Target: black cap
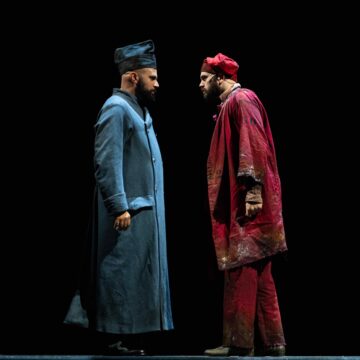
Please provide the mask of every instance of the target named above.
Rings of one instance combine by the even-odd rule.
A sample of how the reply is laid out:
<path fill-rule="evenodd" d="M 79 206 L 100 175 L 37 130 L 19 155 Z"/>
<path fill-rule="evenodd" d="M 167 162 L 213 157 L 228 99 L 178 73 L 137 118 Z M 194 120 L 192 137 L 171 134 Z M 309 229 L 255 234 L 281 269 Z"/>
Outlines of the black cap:
<path fill-rule="evenodd" d="M 144 68 L 156 68 L 156 60 L 154 52 L 154 44 L 152 40 L 148 40 L 138 43 L 132 44 L 119 48 L 115 50 L 114 58 L 115 64 L 117 64 L 121 75 L 128 71 Z"/>

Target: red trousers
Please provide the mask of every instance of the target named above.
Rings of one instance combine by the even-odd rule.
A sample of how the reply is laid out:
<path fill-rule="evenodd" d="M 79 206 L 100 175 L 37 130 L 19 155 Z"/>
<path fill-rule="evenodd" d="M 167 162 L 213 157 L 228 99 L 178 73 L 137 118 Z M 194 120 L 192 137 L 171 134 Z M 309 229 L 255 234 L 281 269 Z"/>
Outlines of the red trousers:
<path fill-rule="evenodd" d="M 228 346 L 233 346 L 250 349 L 254 347 L 254 336 L 256 325 L 263 347 L 278 345 L 285 345 L 285 342 L 281 319 L 276 290 L 271 271 L 271 262 L 268 258 L 251 264 L 245 265 L 238 268 L 225 271 L 224 292 L 224 320 L 223 345 Z"/>

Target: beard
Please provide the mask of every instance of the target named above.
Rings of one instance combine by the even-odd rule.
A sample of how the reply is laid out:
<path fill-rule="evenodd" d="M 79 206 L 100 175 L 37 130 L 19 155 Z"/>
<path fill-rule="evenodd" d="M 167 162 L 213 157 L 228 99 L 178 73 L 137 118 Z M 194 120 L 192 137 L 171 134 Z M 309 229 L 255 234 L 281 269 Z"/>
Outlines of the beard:
<path fill-rule="evenodd" d="M 136 88 L 135 91 L 135 95 L 142 106 L 150 106 L 154 104 L 156 100 L 156 90 L 147 90 L 144 83 L 142 79 L 140 78 Z"/>
<path fill-rule="evenodd" d="M 220 88 L 216 81 L 216 77 L 215 76 L 210 80 L 209 85 L 209 86 L 206 92 L 203 93 L 203 97 L 206 102 L 212 104 L 216 104 L 220 103 L 220 99 L 219 97 L 221 93 L 221 92 Z"/>

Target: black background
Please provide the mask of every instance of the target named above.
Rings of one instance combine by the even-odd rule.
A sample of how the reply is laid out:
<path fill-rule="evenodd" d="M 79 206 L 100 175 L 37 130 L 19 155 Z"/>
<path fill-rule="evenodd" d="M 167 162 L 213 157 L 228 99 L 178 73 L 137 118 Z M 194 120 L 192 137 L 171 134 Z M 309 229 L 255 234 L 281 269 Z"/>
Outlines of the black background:
<path fill-rule="evenodd" d="M 155 41 L 160 88 L 157 105 L 153 112 L 154 122 L 164 161 L 169 265 L 175 329 L 162 339 L 167 354 L 201 354 L 203 349 L 221 344 L 222 274 L 217 271 L 210 231 L 205 172 L 207 153 L 213 127 L 212 114 L 204 105 L 198 87 L 200 66 L 204 57 L 221 52 L 239 61 L 239 83 L 257 93 L 267 109 L 275 143 L 283 191 L 283 209 L 289 252 L 287 258 L 274 259 L 274 271 L 289 355 L 359 355 L 357 328 L 360 320 L 357 257 L 357 221 L 356 146 L 353 117 L 347 113 L 352 103 L 343 79 L 348 76 L 347 45 L 352 29 L 338 26 L 338 21 L 347 19 L 337 8 L 316 10 L 311 8 L 275 9 L 245 9 L 239 3 L 241 11 L 207 6 L 198 14 L 174 4 L 161 9 L 162 18 L 154 7 L 116 8 L 95 7 L 79 9 L 63 8 L 22 9 L 11 14 L 16 21 L 6 31 L 19 34 L 9 42 L 9 50 L 4 57 L 12 66 L 3 66 L 2 73 L 11 83 L 3 99 L 3 225 L 1 330 L 0 353 L 56 354 L 86 352 L 86 334 L 63 326 L 62 322 L 76 285 L 76 276 L 90 211 L 93 186 L 93 126 L 99 109 L 119 81 L 113 61 L 113 51 L 117 47 L 151 38 Z"/>

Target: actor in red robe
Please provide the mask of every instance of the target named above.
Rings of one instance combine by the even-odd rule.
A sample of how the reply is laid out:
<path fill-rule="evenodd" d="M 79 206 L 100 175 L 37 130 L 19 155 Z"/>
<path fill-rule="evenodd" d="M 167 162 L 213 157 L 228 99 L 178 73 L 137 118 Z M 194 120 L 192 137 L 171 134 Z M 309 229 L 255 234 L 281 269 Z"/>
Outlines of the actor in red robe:
<path fill-rule="evenodd" d="M 200 78 L 200 86 L 204 99 L 208 101 L 217 100 L 221 102 L 211 143 L 208 159 L 208 191 L 213 237 L 219 269 L 225 272 L 224 295 L 224 316 L 223 345 L 217 348 L 206 350 L 205 355 L 254 355 L 254 335 L 256 324 L 262 346 L 261 355 L 285 355 L 285 343 L 276 290 L 271 272 L 271 256 L 287 250 L 282 215 L 281 187 L 278 171 L 273 140 L 266 111 L 256 94 L 251 90 L 243 89 L 237 81 L 238 64 L 232 59 L 220 53 L 213 58 L 207 57 L 202 64 Z"/>

